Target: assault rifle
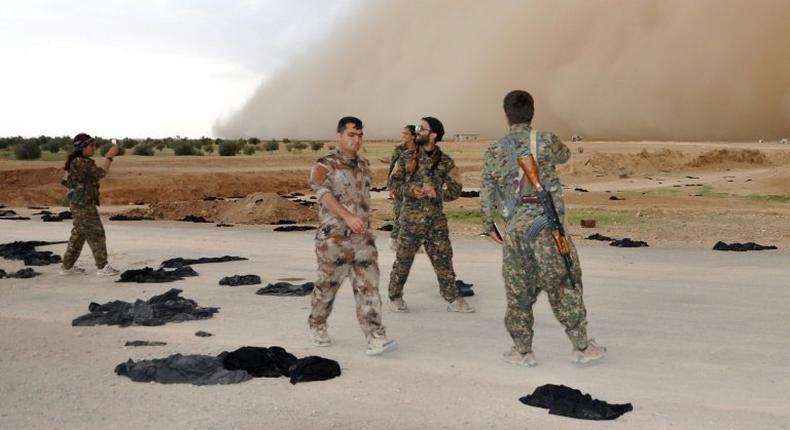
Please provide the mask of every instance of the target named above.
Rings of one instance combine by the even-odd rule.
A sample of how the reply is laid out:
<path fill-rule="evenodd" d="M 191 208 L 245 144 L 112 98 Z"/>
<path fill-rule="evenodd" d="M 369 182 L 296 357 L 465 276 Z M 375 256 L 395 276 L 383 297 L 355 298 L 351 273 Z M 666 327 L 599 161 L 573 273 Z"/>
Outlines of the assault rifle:
<path fill-rule="evenodd" d="M 525 176 L 533 187 L 544 209 L 547 225 L 555 242 L 558 251 L 564 262 L 567 272 L 569 281 L 572 289 L 576 288 L 572 270 L 572 263 L 570 246 L 563 226 L 556 209 L 550 192 L 545 189 L 540 181 L 539 169 L 535 159 L 531 153 L 525 157 L 519 158 L 518 163 L 523 171 Z"/>

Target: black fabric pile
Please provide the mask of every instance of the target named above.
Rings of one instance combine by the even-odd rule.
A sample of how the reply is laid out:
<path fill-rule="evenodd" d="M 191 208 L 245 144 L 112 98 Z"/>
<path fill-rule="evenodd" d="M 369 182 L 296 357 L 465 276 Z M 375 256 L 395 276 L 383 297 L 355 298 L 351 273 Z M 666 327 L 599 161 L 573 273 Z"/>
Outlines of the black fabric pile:
<path fill-rule="evenodd" d="M 586 239 L 591 240 L 606 241 L 610 242 L 610 246 L 623 247 L 627 248 L 636 247 L 650 247 L 645 241 L 634 240 L 629 238 L 617 239 L 612 238 L 601 234 L 596 233 L 587 237 Z"/>
<path fill-rule="evenodd" d="M 257 290 L 256 294 L 259 295 L 292 296 L 304 296 L 310 294 L 315 286 L 314 282 L 309 282 L 302 284 L 292 284 L 288 282 L 278 282 L 276 283 L 271 283 L 264 287 Z"/>
<path fill-rule="evenodd" d="M 48 211 L 44 211 L 40 212 L 42 214 L 42 218 L 41 218 L 43 222 L 60 222 L 66 220 L 73 219 L 72 212 L 68 211 L 62 211 L 56 214 L 54 214 Z"/>
<path fill-rule="evenodd" d="M 753 242 L 741 243 L 734 243 L 728 244 L 722 241 L 719 241 L 714 245 L 713 250 L 726 251 L 735 251 L 740 252 L 753 251 L 770 250 L 774 250 L 779 249 L 775 246 L 771 245 L 761 245 Z"/>
<path fill-rule="evenodd" d="M 626 199 L 622 198 L 612 195 L 614 196 L 610 196 L 609 199 L 610 200 L 618 201 L 619 200 L 624 200 Z"/>
<path fill-rule="evenodd" d="M 150 267 L 146 267 L 142 269 L 132 269 L 124 271 L 116 282 L 155 283 L 159 283 L 172 282 L 182 280 L 186 277 L 200 276 L 197 272 L 189 266 L 185 266 L 173 270 L 169 270 L 162 268 L 156 270 Z"/>
<path fill-rule="evenodd" d="M 30 220 L 30 218 L 29 217 L 15 216 L 0 216 L 0 220 Z"/>
<path fill-rule="evenodd" d="M 611 242 L 610 245 L 611 246 L 630 248 L 637 247 L 647 247 L 649 246 L 645 241 L 633 240 L 629 238 L 625 238 L 621 239 L 616 239 Z"/>
<path fill-rule="evenodd" d="M 519 400 L 526 405 L 548 409 L 550 414 L 589 420 L 613 420 L 626 413 L 633 410 L 631 403 L 621 404 L 612 404 L 593 398 L 588 394 L 584 394 L 578 390 L 562 385 L 547 384 L 536 388 L 532 394 L 520 398 Z"/>
<path fill-rule="evenodd" d="M 204 331 L 196 331 L 194 335 L 198 337 L 208 337 L 215 336 L 213 335 L 215 334 Z"/>
<path fill-rule="evenodd" d="M 197 385 L 222 385 L 240 383 L 253 378 L 248 372 L 241 370 L 229 370 L 224 368 L 221 360 L 216 357 L 205 355 L 187 355 L 175 354 L 166 358 L 134 361 L 130 359 L 126 362 L 115 366 L 115 373 L 120 376 L 126 376 L 135 382 L 156 382 L 165 384 L 186 383 Z"/>
<path fill-rule="evenodd" d="M 341 375 L 340 364 L 334 360 L 316 356 L 310 356 L 299 359 L 279 346 L 265 347 L 244 346 L 232 352 L 223 352 L 216 357 L 205 355 L 187 355 L 175 354 L 163 359 L 141 360 L 137 361 L 129 360 L 116 366 L 115 373 L 121 376 L 126 376 L 136 382 L 185 383 L 196 385 L 211 385 L 240 383 L 255 377 L 289 377 L 292 385 L 302 382 L 328 380 Z"/>
<path fill-rule="evenodd" d="M 189 215 L 188 215 L 177 221 L 180 221 L 184 222 L 203 223 L 209 223 L 212 221 L 210 221 L 205 218 L 201 216 Z"/>
<path fill-rule="evenodd" d="M 219 227 L 233 227 L 235 226 L 231 224 L 219 223 L 214 226 Z"/>
<path fill-rule="evenodd" d="M 393 231 L 394 227 L 393 224 L 385 224 L 383 225 L 376 230 L 383 231 Z"/>
<path fill-rule="evenodd" d="M 462 191 L 460 195 L 460 197 L 465 198 L 479 197 L 479 191 Z"/>
<path fill-rule="evenodd" d="M 261 278 L 257 275 L 250 274 L 248 275 L 235 275 L 227 277 L 224 277 L 219 281 L 219 285 L 235 286 L 244 285 L 254 285 L 261 284 Z"/>
<path fill-rule="evenodd" d="M 0 217 L 8 217 L 17 215 L 17 213 L 13 210 L 7 209 L 9 210 L 0 210 Z"/>
<path fill-rule="evenodd" d="M 212 318 L 220 309 L 213 307 L 201 307 L 193 300 L 184 298 L 179 296 L 182 290 L 178 289 L 171 289 L 161 295 L 151 297 L 148 301 L 144 301 L 139 299 L 132 303 L 117 300 L 103 304 L 89 303 L 89 313 L 76 318 L 72 322 L 72 326 L 117 325 L 124 327 L 132 325 L 149 326 L 156 326 L 163 325 L 168 322 L 179 322 Z"/>
<path fill-rule="evenodd" d="M 474 284 L 469 283 L 465 283 L 464 281 L 456 279 L 455 284 L 457 288 L 458 288 L 459 292 L 462 297 L 467 297 L 474 296 L 474 292 L 472 288 Z"/>
<path fill-rule="evenodd" d="M 31 278 L 40 275 L 40 273 L 35 271 L 31 268 L 24 268 L 12 273 L 8 273 L 1 269 L 0 270 L 0 279 L 5 278 L 18 278 L 22 279 Z"/>
<path fill-rule="evenodd" d="M 47 242 L 45 241 L 18 241 L 9 243 L 0 244 L 0 257 L 11 260 L 23 260 L 24 264 L 28 266 L 40 266 L 60 263 L 62 258 L 58 255 L 54 255 L 52 251 L 36 251 L 36 247 L 41 246 L 66 243 L 66 241 Z"/>
<path fill-rule="evenodd" d="M 158 341 L 132 340 L 134 341 L 127 341 L 124 346 L 129 347 L 155 346 L 164 346 L 168 344 L 166 342 Z"/>
<path fill-rule="evenodd" d="M 242 261 L 247 260 L 247 258 L 235 256 L 226 256 L 228 255 L 220 257 L 203 257 L 195 259 L 187 259 L 179 257 L 163 261 L 159 266 L 163 268 L 178 268 L 198 264 L 217 263 L 235 261 Z"/>
<path fill-rule="evenodd" d="M 221 197 L 209 196 L 202 199 L 204 201 L 221 201 L 225 199 Z"/>
<path fill-rule="evenodd" d="M 274 228 L 273 231 L 280 232 L 303 231 L 314 230 L 318 228 L 314 226 L 294 225 L 286 225 L 288 226 L 283 226 Z"/>
<path fill-rule="evenodd" d="M 296 224 L 296 221 L 285 219 L 280 219 L 270 224 L 275 225 L 289 225 Z"/>
<path fill-rule="evenodd" d="M 153 218 L 146 217 L 142 216 L 130 215 L 121 214 L 117 214 L 110 217 L 109 220 L 114 221 L 135 221 L 148 220 L 152 220 Z"/>
<path fill-rule="evenodd" d="M 582 188 L 574 188 L 574 191 L 581 192 L 590 192 L 586 189 Z"/>

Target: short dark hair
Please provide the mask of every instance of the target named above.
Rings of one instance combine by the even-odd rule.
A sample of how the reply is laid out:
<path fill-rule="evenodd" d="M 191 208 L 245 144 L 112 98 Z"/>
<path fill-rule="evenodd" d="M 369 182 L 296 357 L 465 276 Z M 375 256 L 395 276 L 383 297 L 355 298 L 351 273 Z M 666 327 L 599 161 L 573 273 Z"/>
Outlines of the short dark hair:
<path fill-rule="evenodd" d="M 363 129 L 363 125 L 362 121 L 358 118 L 351 116 L 343 116 L 338 122 L 337 128 L 337 132 L 342 134 L 345 130 L 348 123 L 353 124 L 353 127 L 360 130 Z"/>
<path fill-rule="evenodd" d="M 445 131 L 442 122 L 438 119 L 434 117 L 424 117 L 420 119 L 427 122 L 431 129 L 431 133 L 437 133 L 436 142 L 441 141 L 444 135 Z"/>
<path fill-rule="evenodd" d="M 416 126 L 411 124 L 404 126 L 404 129 L 407 129 L 412 136 L 415 136 L 416 134 Z"/>
<path fill-rule="evenodd" d="M 532 121 L 534 114 L 534 102 L 533 98 L 528 92 L 521 90 L 513 90 L 506 95 L 503 102 L 504 111 L 508 119 L 511 124 L 525 123 L 529 123 Z"/>

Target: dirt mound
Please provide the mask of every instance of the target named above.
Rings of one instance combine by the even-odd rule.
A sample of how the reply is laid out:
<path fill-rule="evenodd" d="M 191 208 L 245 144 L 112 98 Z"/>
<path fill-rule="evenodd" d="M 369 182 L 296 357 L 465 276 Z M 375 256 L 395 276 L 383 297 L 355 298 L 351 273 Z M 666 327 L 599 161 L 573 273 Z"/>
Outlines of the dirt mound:
<path fill-rule="evenodd" d="M 630 154 L 613 154 L 597 153 L 584 163 L 585 168 L 591 168 L 595 173 L 607 175 L 634 176 L 634 175 L 653 174 L 659 172 L 668 172 L 676 170 L 684 166 L 688 158 L 684 152 L 668 149 L 652 152 L 643 149 L 640 153 Z"/>
<path fill-rule="evenodd" d="M 59 184 L 63 176 L 64 172 L 62 169 L 51 167 L 49 168 L 44 168 L 17 170 L 0 171 L 0 184 L 3 184 L 3 188 L 9 190 L 33 187 L 52 184 L 54 182 Z"/>
<path fill-rule="evenodd" d="M 727 149 L 719 149 L 706 152 L 698 156 L 687 164 L 691 167 L 702 167 L 730 163 L 742 163 L 754 165 L 770 165 L 771 163 L 767 156 L 762 152 L 758 150 L 748 149 L 735 150 Z"/>
<path fill-rule="evenodd" d="M 213 222 L 236 224 L 270 224 L 280 220 L 286 219 L 298 222 L 317 221 L 317 211 L 300 205 L 273 193 L 253 193 L 241 199 L 229 200 L 162 202 L 154 203 L 147 209 L 133 209 L 123 213 L 127 215 L 136 215 L 165 220 L 179 220 L 189 215 L 201 216 Z"/>

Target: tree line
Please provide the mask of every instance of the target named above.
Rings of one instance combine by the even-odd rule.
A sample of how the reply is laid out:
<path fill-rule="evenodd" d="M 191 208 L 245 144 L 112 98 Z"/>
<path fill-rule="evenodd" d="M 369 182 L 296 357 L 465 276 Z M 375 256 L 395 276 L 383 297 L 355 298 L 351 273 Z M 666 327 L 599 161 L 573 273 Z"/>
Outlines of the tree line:
<path fill-rule="evenodd" d="M 197 139 L 177 136 L 175 137 L 135 139 L 126 137 L 118 140 L 121 150 L 118 154 L 122 155 L 128 151 L 135 155 L 152 156 L 157 152 L 162 152 L 167 148 L 171 149 L 176 156 L 213 154 L 216 150 L 219 156 L 235 156 L 240 153 L 251 155 L 263 151 L 269 153 L 280 150 L 281 146 L 288 152 L 300 152 L 309 148 L 313 151 L 320 151 L 325 145 L 324 141 L 303 141 L 284 138 L 280 140 L 273 139 L 265 141 L 255 137 L 234 139 L 229 139 L 202 137 Z M 54 154 L 63 151 L 67 153 L 73 149 L 72 136 L 43 136 L 28 138 L 19 136 L 9 137 L 0 137 L 0 151 L 12 151 L 16 159 L 23 160 L 40 159 L 43 150 Z M 111 146 L 111 140 L 101 137 L 95 137 L 100 154 L 104 156 Z M 332 150 L 334 145 L 329 145 Z"/>

